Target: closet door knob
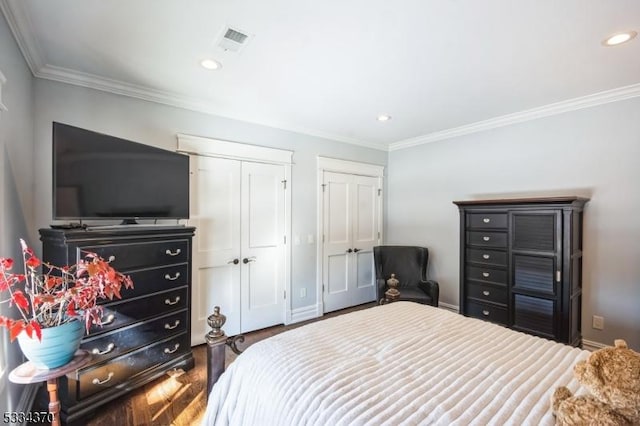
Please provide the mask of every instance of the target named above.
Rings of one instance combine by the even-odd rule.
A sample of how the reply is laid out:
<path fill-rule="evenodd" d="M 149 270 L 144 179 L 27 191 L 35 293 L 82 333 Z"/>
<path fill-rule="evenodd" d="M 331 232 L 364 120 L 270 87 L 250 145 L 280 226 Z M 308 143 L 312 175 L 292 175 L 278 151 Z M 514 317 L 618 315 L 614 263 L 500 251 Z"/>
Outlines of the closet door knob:
<path fill-rule="evenodd" d="M 239 259 L 236 258 L 236 259 L 231 260 L 226 263 L 228 264 L 232 264 L 237 265 L 239 263 Z"/>
<path fill-rule="evenodd" d="M 352 253 L 354 251 L 350 248 L 346 251 L 348 253 Z"/>
<path fill-rule="evenodd" d="M 354 253 L 356 253 L 360 251 L 361 249 L 356 248 L 352 251 L 354 251 Z"/>
<path fill-rule="evenodd" d="M 248 264 L 248 263 L 256 261 L 256 258 L 254 257 L 250 257 L 248 258 L 244 258 L 243 261 L 244 264 Z"/>

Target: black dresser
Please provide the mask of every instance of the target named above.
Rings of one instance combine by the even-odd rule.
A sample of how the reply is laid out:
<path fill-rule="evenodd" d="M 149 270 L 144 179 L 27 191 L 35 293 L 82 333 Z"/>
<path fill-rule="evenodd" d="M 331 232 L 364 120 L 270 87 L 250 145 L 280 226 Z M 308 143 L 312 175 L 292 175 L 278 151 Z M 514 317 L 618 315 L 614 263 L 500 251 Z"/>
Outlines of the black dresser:
<path fill-rule="evenodd" d="M 488 320 L 517 330 L 576 346 L 581 346 L 582 246 L 583 208 L 588 199 L 577 197 L 555 197 L 551 198 L 539 198 L 492 200 L 454 201 L 460 211 L 460 310 L 464 315 Z"/>
<path fill-rule="evenodd" d="M 121 289 L 122 300 L 105 301 L 101 327 L 94 326 L 83 339 L 81 348 L 90 351 L 93 357 L 86 366 L 58 380 L 61 404 L 61 418 L 68 423 L 79 423 L 101 405 L 157 378 L 174 369 L 188 370 L 195 365 L 190 345 L 191 337 L 191 266 L 192 238 L 196 228 L 177 226 L 139 226 L 64 230 L 60 229 L 41 229 L 40 234 L 43 245 L 43 260 L 58 265 L 72 264 L 84 257 L 82 251 L 94 252 L 107 259 L 113 256 L 112 267 L 132 278 L 134 289 Z"/>

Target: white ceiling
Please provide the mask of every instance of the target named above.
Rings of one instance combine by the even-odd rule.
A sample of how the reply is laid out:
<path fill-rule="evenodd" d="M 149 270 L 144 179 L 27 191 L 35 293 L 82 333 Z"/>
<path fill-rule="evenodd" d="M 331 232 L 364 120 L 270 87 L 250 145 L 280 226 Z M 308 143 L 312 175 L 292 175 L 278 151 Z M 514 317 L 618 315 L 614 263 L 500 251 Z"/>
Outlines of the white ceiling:
<path fill-rule="evenodd" d="M 640 96 L 640 37 L 627 44 L 606 48 L 600 42 L 611 33 L 632 29 L 640 32 L 640 0 L 547 0 L 525 1 L 501 0 L 320 0 L 0 0 L 0 4 L 34 75 L 276 127 L 384 149 L 402 147 L 628 97 Z M 224 52 L 214 45 L 226 24 L 254 35 L 241 53 Z M 199 67 L 199 60 L 210 56 L 223 64 L 223 68 L 212 72 Z M 394 119 L 383 124 L 375 119 L 379 113 L 389 113 Z"/>

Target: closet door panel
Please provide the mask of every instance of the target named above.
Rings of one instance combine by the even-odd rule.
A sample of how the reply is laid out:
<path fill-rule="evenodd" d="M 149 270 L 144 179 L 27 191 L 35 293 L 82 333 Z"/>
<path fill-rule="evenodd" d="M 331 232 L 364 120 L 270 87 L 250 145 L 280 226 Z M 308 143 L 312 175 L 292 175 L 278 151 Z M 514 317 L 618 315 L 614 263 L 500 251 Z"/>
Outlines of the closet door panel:
<path fill-rule="evenodd" d="M 324 311 L 328 312 L 345 308 L 352 305 L 350 292 L 353 285 L 353 278 L 352 265 L 353 261 L 352 222 L 352 206 L 353 176 L 340 173 L 325 172 L 323 179 L 324 188 L 323 207 L 323 230 L 324 235 L 323 258 Z"/>
<path fill-rule="evenodd" d="M 353 278 L 352 305 L 365 303 L 375 299 L 373 248 L 378 243 L 379 220 L 378 216 L 379 182 L 378 178 L 363 176 L 355 176 L 353 183 L 352 211 L 353 231 L 353 245 L 355 249 L 353 267 Z"/>
<path fill-rule="evenodd" d="M 284 168 L 278 165 L 243 162 L 242 167 L 241 202 L 242 207 L 241 244 L 241 332 L 246 332 L 266 327 L 284 322 L 284 253 L 285 247 L 284 238 L 285 234 L 284 223 Z"/>
<path fill-rule="evenodd" d="M 204 343 L 204 336 L 209 329 L 206 319 L 213 311 L 214 306 L 220 306 L 227 318 L 225 330 L 229 335 L 240 333 L 240 266 L 233 261 L 240 258 L 240 203 L 241 161 L 200 156 L 192 156 L 190 160 L 191 168 L 191 216 L 189 223 L 195 226 L 197 230 L 194 237 L 193 264 L 192 344 Z"/>

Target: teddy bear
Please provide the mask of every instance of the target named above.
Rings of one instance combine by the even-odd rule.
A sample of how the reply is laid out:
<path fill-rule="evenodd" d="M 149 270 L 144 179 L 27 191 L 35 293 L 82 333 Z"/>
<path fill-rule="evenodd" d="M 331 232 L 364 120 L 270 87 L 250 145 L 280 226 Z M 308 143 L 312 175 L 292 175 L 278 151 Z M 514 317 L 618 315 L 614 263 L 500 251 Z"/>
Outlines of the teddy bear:
<path fill-rule="evenodd" d="M 551 398 L 551 406 L 557 425 L 584 425 L 588 424 L 607 425 L 640 425 L 640 354 L 628 348 L 625 340 L 617 339 L 614 343 L 615 347 L 607 347 L 591 353 L 587 359 L 577 363 L 574 368 L 574 376 L 583 387 L 589 391 L 589 395 L 574 396 L 565 386 L 556 389 Z"/>

